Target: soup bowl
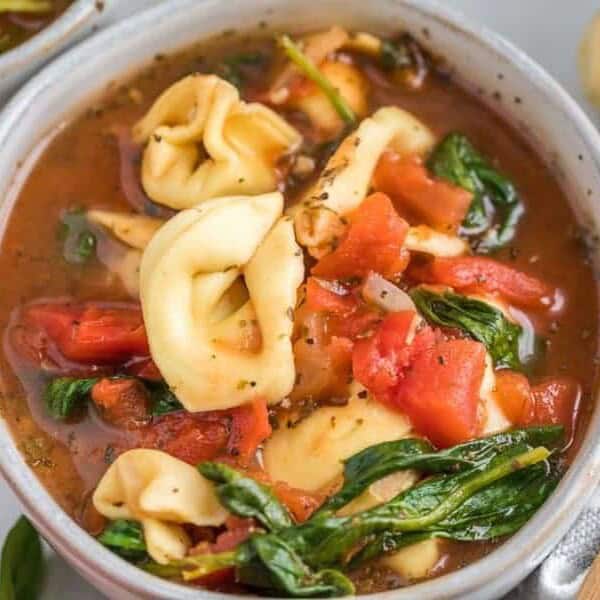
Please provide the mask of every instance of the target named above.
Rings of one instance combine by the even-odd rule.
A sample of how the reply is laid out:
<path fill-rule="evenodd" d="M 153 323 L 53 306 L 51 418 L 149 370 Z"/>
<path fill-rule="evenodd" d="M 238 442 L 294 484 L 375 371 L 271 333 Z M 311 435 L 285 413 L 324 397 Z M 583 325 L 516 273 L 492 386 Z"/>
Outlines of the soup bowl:
<path fill-rule="evenodd" d="M 69 52 L 42 71 L 7 105 L 0 123 L 0 187 L 1 191 L 0 222 L 5 223 L 19 188 L 45 139 L 89 104 L 110 85 L 124 80 L 149 62 L 155 54 L 178 50 L 203 38 L 236 28 L 247 30 L 267 24 L 274 29 L 287 28 L 299 32 L 333 24 L 391 32 L 405 28 L 434 53 L 443 57 L 453 77 L 498 112 L 538 149 L 558 177 L 580 223 L 592 239 L 600 235 L 600 136 L 575 103 L 543 70 L 515 48 L 488 30 L 473 24 L 430 0 L 321 0 L 307 8 L 304 0 L 203 0 L 171 0 L 107 29 Z M 595 410 L 576 457 L 551 498 L 521 530 L 491 554 L 462 570 L 404 589 L 377 594 L 377 600 L 467 598 L 499 598 L 534 570 L 572 525 L 600 480 L 600 414 Z M 0 419 L 0 469 L 41 534 L 87 579 L 110 598 L 134 598 L 187 599 L 220 595 L 157 579 L 122 561 L 90 537 L 56 504 L 24 461 L 6 425 Z"/>
<path fill-rule="evenodd" d="M 10 93 L 48 61 L 70 45 L 90 34 L 96 28 L 133 13 L 141 8 L 157 3 L 146 0 L 135 0 L 125 3 L 114 0 L 99 1 L 95 0 L 76 0 L 62 15 L 30 39 L 15 48 L 0 55 L 0 102 L 6 99 Z"/>

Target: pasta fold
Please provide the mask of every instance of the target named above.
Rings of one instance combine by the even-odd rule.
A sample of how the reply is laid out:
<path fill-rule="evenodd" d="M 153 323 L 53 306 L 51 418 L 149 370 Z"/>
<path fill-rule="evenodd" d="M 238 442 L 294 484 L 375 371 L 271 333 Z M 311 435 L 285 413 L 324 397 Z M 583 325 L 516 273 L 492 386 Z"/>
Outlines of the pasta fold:
<path fill-rule="evenodd" d="M 224 523 L 228 513 L 221 505 L 211 484 L 194 467 L 159 450 L 135 449 L 120 455 L 103 476 L 93 495 L 93 504 L 100 513 L 111 520 L 126 519 L 139 521 L 142 525 L 148 552 L 156 562 L 163 564 L 183 558 L 190 547 L 190 542 L 181 524 L 193 524 L 199 526 L 218 526 Z"/>
<path fill-rule="evenodd" d="M 330 159 L 319 179 L 294 209 L 296 234 L 299 242 L 308 248 L 311 255 L 318 258 L 330 251 L 333 244 L 344 231 L 345 227 L 343 216 L 358 207 L 368 193 L 373 173 L 384 150 L 390 148 L 402 155 L 424 154 L 432 148 L 435 140 L 429 129 L 407 111 L 394 107 L 385 107 L 378 110 L 370 117 L 363 120 L 357 129 L 345 139 Z"/>
<path fill-rule="evenodd" d="M 284 200 L 280 192 L 257 196 L 238 196 L 215 199 L 180 213 L 159 230 L 145 250 L 141 271 L 141 301 L 152 357 L 171 388 L 188 411 L 197 412 L 236 407 L 261 396 L 269 403 L 278 402 L 290 392 L 294 384 L 295 370 L 291 339 L 297 290 L 303 280 L 304 266 L 302 253 L 295 240 L 292 221 L 288 218 L 280 218 Z"/>
<path fill-rule="evenodd" d="M 293 151 L 301 143 L 301 135 L 282 118 L 264 105 L 241 101 L 236 87 L 214 75 L 197 75 L 188 76 L 173 85 L 161 95 L 143 119 L 134 126 L 133 135 L 136 142 L 147 143 L 142 162 L 142 183 L 147 194 L 152 200 L 175 209 L 190 208 L 207 199 L 230 194 L 258 194 L 274 191 L 277 186 L 276 162 L 285 154 Z"/>
<path fill-rule="evenodd" d="M 343 472 L 343 460 L 360 451 L 379 442 L 396 440 L 408 436 L 412 429 L 407 417 L 384 406 L 369 395 L 365 398 L 366 390 L 356 382 L 351 385 L 351 395 L 347 405 L 335 407 L 320 407 L 293 428 L 283 428 L 275 431 L 265 444 L 263 455 L 265 468 L 272 481 L 284 481 L 293 487 L 314 491 L 333 483 Z"/>

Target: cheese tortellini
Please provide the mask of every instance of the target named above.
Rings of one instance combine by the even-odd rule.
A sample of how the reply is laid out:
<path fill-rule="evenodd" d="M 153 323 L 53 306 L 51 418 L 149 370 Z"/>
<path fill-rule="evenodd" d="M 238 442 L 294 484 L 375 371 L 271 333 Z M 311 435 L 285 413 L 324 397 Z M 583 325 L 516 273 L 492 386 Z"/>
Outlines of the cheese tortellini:
<path fill-rule="evenodd" d="M 111 520 L 126 519 L 139 521 L 142 525 L 148 552 L 155 561 L 162 564 L 181 559 L 186 555 L 191 544 L 181 524 L 193 524 L 199 526 L 221 526 L 229 514 L 219 502 L 213 487 L 194 467 L 161 451 L 146 449 L 134 449 L 121 454 L 104 475 L 93 495 L 93 504 L 100 513 Z"/>
<path fill-rule="evenodd" d="M 387 147 L 403 155 L 424 154 L 432 148 L 435 140 L 429 129 L 407 111 L 394 107 L 384 107 L 375 112 L 372 116 L 362 121 L 357 129 L 345 139 L 329 161 L 319 179 L 300 202 L 295 212 L 295 225 L 298 241 L 309 249 L 310 253 L 317 258 L 331 250 L 332 242 L 342 234 L 345 228 L 343 216 L 358 207 L 368 193 L 374 171 L 380 157 Z"/>
<path fill-rule="evenodd" d="M 123 248 L 113 244 L 108 247 L 104 247 L 100 244 L 98 256 L 110 272 L 118 277 L 129 295 L 135 298 L 139 297 L 139 274 L 143 251 L 156 231 L 164 224 L 164 220 L 143 215 L 103 210 L 91 210 L 86 213 L 88 221 L 105 229 L 115 238 L 127 247 Z"/>
<path fill-rule="evenodd" d="M 314 492 L 332 483 L 343 471 L 343 460 L 376 443 L 395 440 L 408 436 L 412 430 L 409 420 L 399 412 L 389 409 L 369 396 L 363 387 L 353 382 L 351 396 L 347 405 L 338 407 L 321 407 L 290 430 L 286 428 L 275 431 L 266 443 L 263 456 L 266 471 L 273 481 L 284 481 L 294 487 Z"/>
<path fill-rule="evenodd" d="M 241 101 L 236 87 L 214 75 L 197 75 L 188 76 L 173 85 L 161 95 L 147 114 L 133 129 L 134 139 L 139 143 L 147 143 L 142 162 L 142 183 L 148 196 L 156 202 L 177 209 L 190 208 L 208 199 L 231 194 L 259 194 L 277 190 L 276 162 L 285 154 L 292 152 L 301 142 L 301 135 L 281 117 L 264 105 Z"/>
<path fill-rule="evenodd" d="M 257 196 L 238 196 L 215 199 L 180 213 L 159 230 L 145 250 L 141 272 L 141 301 L 152 357 L 171 388 L 188 411 L 197 412 L 236 407 L 259 397 L 270 403 L 278 402 L 290 392 L 294 384 L 295 370 L 291 339 L 298 288 L 305 277 L 302 251 L 296 243 L 291 218 L 280 218 L 284 200 L 280 192 Z M 254 343 L 249 343 L 243 332 L 250 330 Z"/>

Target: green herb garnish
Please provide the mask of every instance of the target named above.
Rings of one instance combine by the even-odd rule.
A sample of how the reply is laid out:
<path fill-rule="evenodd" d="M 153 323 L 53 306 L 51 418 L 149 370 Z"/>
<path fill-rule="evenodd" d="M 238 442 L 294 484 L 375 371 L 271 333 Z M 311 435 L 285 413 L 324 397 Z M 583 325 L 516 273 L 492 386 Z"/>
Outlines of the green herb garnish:
<path fill-rule="evenodd" d="M 283 35 L 278 38 L 278 42 L 290 60 L 294 63 L 301 73 L 316 84 L 327 97 L 342 120 L 348 125 L 354 125 L 356 122 L 356 117 L 353 110 L 339 92 L 317 67 L 310 58 L 306 56 L 298 45 L 288 35 Z"/>
<path fill-rule="evenodd" d="M 90 230 L 85 211 L 81 209 L 75 209 L 65 212 L 61 219 L 61 226 L 59 232 L 59 238 L 63 243 L 63 256 L 66 261 L 71 264 L 80 265 L 85 264 L 95 253 L 97 241 L 95 235 Z"/>
<path fill-rule="evenodd" d="M 141 525 L 137 521 L 123 520 L 111 521 L 97 539 L 101 543 L 123 558 L 132 561 L 138 561 L 147 558 L 146 545 Z"/>
<path fill-rule="evenodd" d="M 50 416 L 57 420 L 64 420 L 73 416 L 86 405 L 89 399 L 92 388 L 99 380 L 96 378 L 89 378 L 81 379 L 66 377 L 62 377 L 50 381 L 46 387 L 43 396 L 47 411 Z"/>

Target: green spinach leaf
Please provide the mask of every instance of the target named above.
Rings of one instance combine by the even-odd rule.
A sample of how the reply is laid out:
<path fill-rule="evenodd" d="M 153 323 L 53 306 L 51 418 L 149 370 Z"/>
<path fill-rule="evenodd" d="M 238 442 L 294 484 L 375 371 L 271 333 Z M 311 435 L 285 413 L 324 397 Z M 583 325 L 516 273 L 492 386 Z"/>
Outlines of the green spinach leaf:
<path fill-rule="evenodd" d="M 0 600 L 35 600 L 39 595 L 45 572 L 45 564 L 40 536 L 26 517 L 22 516 L 7 535 L 2 551 L 0 562 Z"/>
<path fill-rule="evenodd" d="M 109 523 L 97 539 L 101 543 L 125 559 L 136 562 L 147 558 L 146 544 L 144 538 L 142 527 L 138 522 L 129 520 L 116 520 Z"/>
<path fill-rule="evenodd" d="M 462 225 L 462 233 L 473 238 L 473 244 L 477 251 L 485 253 L 493 251 L 508 244 L 514 237 L 518 223 L 524 211 L 523 204 L 512 182 L 492 166 L 486 158 L 479 153 L 464 135 L 457 133 L 451 133 L 435 148 L 427 163 L 428 168 L 434 175 L 466 190 L 473 194 L 472 203 Z"/>
<path fill-rule="evenodd" d="M 86 405 L 90 397 L 90 392 L 93 387 L 99 380 L 96 378 L 87 378 L 81 379 L 66 377 L 62 377 L 50 381 L 46 387 L 43 395 L 47 411 L 49 415 L 58 420 L 65 420 L 72 416 L 79 410 Z"/>
<path fill-rule="evenodd" d="M 279 501 L 268 487 L 251 478 L 243 476 L 241 473 L 225 464 L 212 462 L 206 462 L 199 465 L 198 469 L 203 476 L 216 484 L 217 494 L 222 504 L 235 515 L 245 518 L 254 518 L 270 531 L 275 532 L 291 526 L 293 522 L 287 510 Z"/>
<path fill-rule="evenodd" d="M 412 290 L 410 294 L 418 309 L 427 320 L 438 325 L 460 329 L 468 334 L 472 338 L 484 344 L 492 357 L 496 367 L 523 370 L 524 365 L 519 353 L 520 340 L 522 333 L 522 327 L 509 321 L 501 311 L 493 306 L 480 300 L 446 291 L 439 293 L 423 287 L 417 287 Z"/>
<path fill-rule="evenodd" d="M 93 232 L 90 230 L 85 211 L 81 209 L 74 209 L 63 213 L 61 220 L 61 224 L 59 232 L 59 237 L 63 243 L 63 256 L 66 261 L 71 264 L 81 265 L 86 263 L 95 253 L 97 240 Z"/>

